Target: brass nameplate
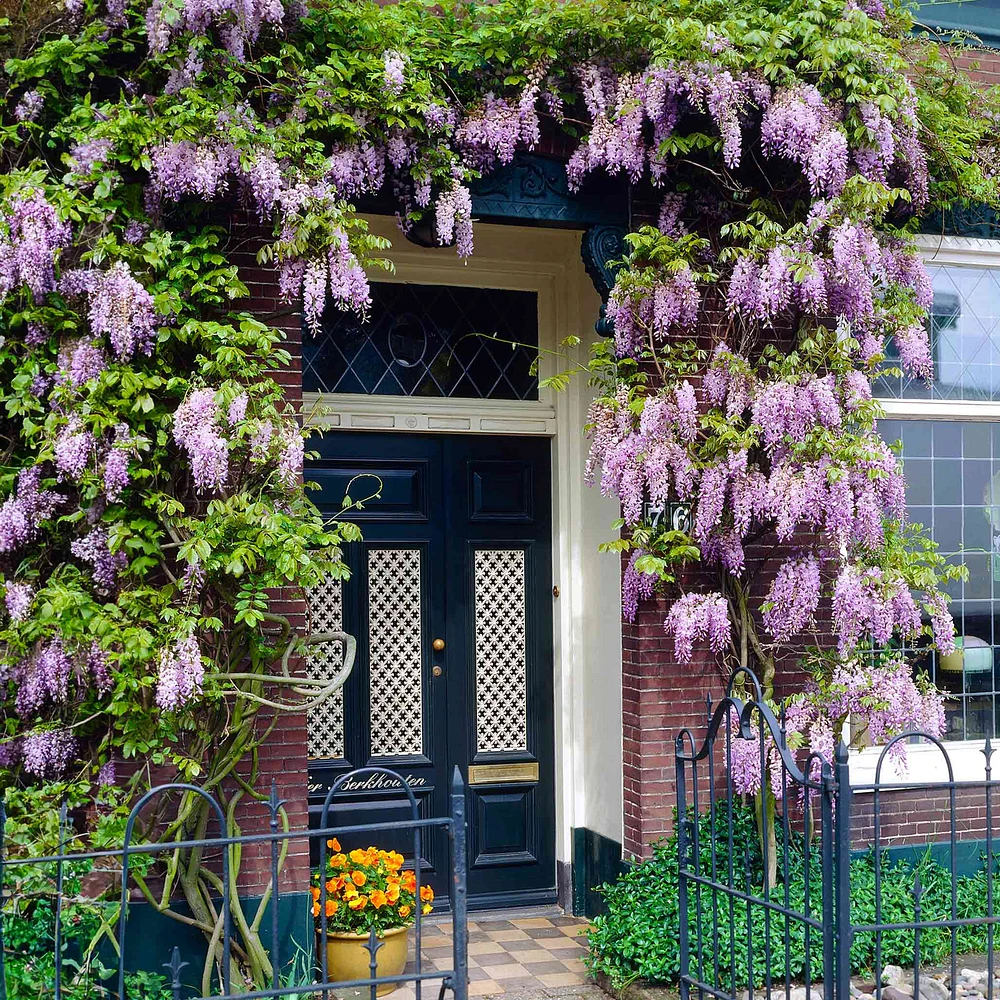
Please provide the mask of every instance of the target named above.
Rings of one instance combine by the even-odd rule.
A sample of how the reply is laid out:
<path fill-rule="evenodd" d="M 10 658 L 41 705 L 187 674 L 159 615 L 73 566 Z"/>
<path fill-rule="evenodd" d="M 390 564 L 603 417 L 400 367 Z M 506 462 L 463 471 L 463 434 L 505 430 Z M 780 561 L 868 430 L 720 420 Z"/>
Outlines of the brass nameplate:
<path fill-rule="evenodd" d="M 539 782 L 539 765 L 536 761 L 531 763 L 505 763 L 481 765 L 470 765 L 468 771 L 468 781 L 470 785 L 516 782 Z"/>

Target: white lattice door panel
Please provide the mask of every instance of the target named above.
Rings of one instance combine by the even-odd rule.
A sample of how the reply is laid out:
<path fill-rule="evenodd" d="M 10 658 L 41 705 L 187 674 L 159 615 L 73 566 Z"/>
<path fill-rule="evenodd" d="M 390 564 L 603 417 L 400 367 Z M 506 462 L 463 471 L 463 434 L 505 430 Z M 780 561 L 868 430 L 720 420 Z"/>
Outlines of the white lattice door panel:
<path fill-rule="evenodd" d="M 528 750 L 527 727 L 525 577 L 525 554 L 523 549 L 477 549 L 474 554 L 475 683 L 476 693 L 476 753 Z"/>
<path fill-rule="evenodd" d="M 308 756 L 313 760 L 343 759 L 345 755 L 344 732 L 344 694 L 341 688 L 321 705 L 308 713 Z M 343 631 L 343 584 L 341 580 L 329 577 L 307 592 L 312 631 L 317 633 Z M 315 648 L 307 658 L 307 668 L 310 676 L 320 679 L 329 679 L 343 666 L 343 649 L 341 643 L 331 643 Z"/>
<path fill-rule="evenodd" d="M 367 558 L 369 686 L 371 753 L 373 758 L 423 754 L 423 718 L 422 669 L 424 641 L 422 605 L 422 554 L 419 548 L 370 548 Z"/>

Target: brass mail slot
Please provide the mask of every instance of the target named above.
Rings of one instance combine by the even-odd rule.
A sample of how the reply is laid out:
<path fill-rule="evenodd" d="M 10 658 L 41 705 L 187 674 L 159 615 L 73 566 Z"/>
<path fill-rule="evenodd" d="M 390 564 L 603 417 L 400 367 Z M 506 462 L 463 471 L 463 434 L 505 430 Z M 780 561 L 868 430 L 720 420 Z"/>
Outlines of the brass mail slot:
<path fill-rule="evenodd" d="M 531 763 L 505 763 L 481 765 L 470 765 L 468 771 L 468 781 L 470 785 L 516 782 L 539 782 L 539 765 L 536 761 Z"/>

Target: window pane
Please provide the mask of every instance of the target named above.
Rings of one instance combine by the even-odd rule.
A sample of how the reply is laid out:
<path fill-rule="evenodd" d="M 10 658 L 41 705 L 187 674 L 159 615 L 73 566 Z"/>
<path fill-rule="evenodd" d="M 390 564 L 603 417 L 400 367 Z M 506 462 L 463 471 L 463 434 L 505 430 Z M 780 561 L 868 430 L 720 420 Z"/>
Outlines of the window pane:
<path fill-rule="evenodd" d="M 533 292 L 380 282 L 371 285 L 372 305 L 366 321 L 331 308 L 324 315 L 322 329 L 316 338 L 305 335 L 303 349 L 303 389 L 311 392 L 512 400 L 538 399 L 537 377 L 530 371 L 538 343 L 537 295 Z"/>
<path fill-rule="evenodd" d="M 922 380 L 886 376 L 875 383 L 876 394 L 883 397 L 914 399 L 985 400 L 1000 399 L 1000 269 L 934 264 L 927 266 L 934 288 L 934 300 L 929 322 L 935 377 L 929 385 Z M 890 342 L 887 351 L 886 367 L 898 367 L 898 355 Z"/>
<path fill-rule="evenodd" d="M 998 711 L 997 694 L 1000 677 L 1000 456 L 1000 424 L 896 420 L 885 420 L 880 429 L 887 438 L 900 441 L 911 521 L 924 524 L 943 552 L 968 568 L 970 579 L 947 586 L 959 638 L 956 652 L 945 657 L 926 652 L 917 654 L 916 668 L 926 670 L 946 696 L 946 739 L 981 739 L 995 736 Z"/>

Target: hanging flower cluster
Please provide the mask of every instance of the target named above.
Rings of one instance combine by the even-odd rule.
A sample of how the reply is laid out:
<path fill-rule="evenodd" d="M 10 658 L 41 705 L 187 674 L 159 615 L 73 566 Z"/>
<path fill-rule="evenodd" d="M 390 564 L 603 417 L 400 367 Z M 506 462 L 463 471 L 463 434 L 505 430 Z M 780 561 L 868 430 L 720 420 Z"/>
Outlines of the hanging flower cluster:
<path fill-rule="evenodd" d="M 246 441 L 249 460 L 256 465 L 273 464 L 279 481 L 288 488 L 293 488 L 298 481 L 304 456 L 304 440 L 296 424 L 258 419 L 247 421 L 248 394 L 237 394 L 225 409 L 217 403 L 218 389 L 200 388 L 191 392 L 179 405 L 173 417 L 173 437 L 187 455 L 195 488 L 198 493 L 221 490 L 226 487 L 230 473 L 230 452 Z"/>
<path fill-rule="evenodd" d="M 850 660 L 836 666 L 824 687 L 812 682 L 786 706 L 781 719 L 785 748 L 809 781 L 818 782 L 824 762 L 833 768 L 836 734 L 845 718 L 852 718 L 851 742 L 858 747 L 868 744 L 883 746 L 904 733 L 918 732 L 939 738 L 945 730 L 944 699 L 936 690 L 915 681 L 911 666 L 903 658 L 893 658 L 876 664 Z M 730 710 L 730 733 L 727 740 L 728 768 L 734 791 L 744 796 L 759 793 L 764 773 L 768 776 L 771 792 L 780 800 L 791 792 L 803 795 L 803 785 L 793 781 L 767 725 L 761 726 L 756 716 L 750 720 L 751 738 L 743 738 L 735 710 Z M 906 741 L 893 742 L 888 753 L 897 774 L 905 774 L 908 763 Z"/>
<path fill-rule="evenodd" d="M 201 692 L 204 678 L 204 666 L 201 652 L 197 639 L 192 635 L 178 641 L 171 647 L 161 651 L 157 669 L 156 702 L 164 710 L 177 710 L 188 703 Z"/>

